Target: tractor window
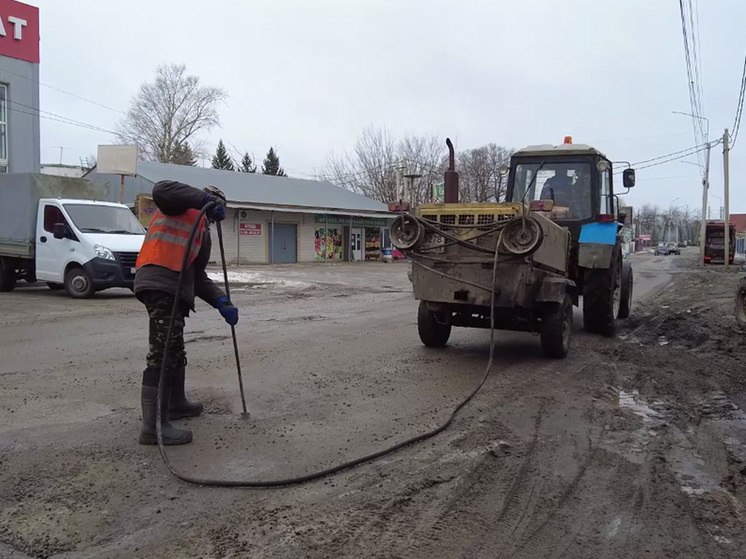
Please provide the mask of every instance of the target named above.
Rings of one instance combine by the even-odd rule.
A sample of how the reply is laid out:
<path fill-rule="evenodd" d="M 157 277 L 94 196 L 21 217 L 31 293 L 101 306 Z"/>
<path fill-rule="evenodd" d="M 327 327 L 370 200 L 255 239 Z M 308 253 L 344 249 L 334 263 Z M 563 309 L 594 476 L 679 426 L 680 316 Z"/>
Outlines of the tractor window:
<path fill-rule="evenodd" d="M 552 218 L 560 220 L 578 220 L 587 219 L 593 216 L 592 204 L 591 181 L 592 172 L 590 163 L 582 161 L 571 163 L 556 163 L 548 162 L 539 170 L 540 164 L 519 164 L 516 169 L 516 176 L 513 191 L 513 201 L 554 200 L 555 208 L 552 212 Z"/>
<path fill-rule="evenodd" d="M 600 212 L 602 214 L 611 214 L 616 215 L 614 208 L 614 202 L 611 190 L 611 169 L 601 173 L 601 187 L 600 194 L 601 198 L 600 203 L 601 203 Z"/>

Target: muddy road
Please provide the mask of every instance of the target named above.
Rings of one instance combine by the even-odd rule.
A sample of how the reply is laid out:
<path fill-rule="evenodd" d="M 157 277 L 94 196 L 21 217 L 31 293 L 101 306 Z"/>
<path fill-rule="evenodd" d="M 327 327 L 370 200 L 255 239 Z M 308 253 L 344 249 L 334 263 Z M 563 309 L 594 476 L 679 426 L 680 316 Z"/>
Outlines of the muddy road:
<path fill-rule="evenodd" d="M 168 475 L 156 448 L 138 446 L 140 380 L 148 324 L 142 306 L 127 292 L 104 293 L 90 301 L 74 301 L 38 286 L 0 295 L 0 557 L 77 558 L 185 557 L 394 558 L 458 557 L 491 558 L 740 558 L 746 556 L 746 373 L 746 347 L 731 315 L 737 271 L 697 270 L 693 251 L 678 257 L 633 256 L 638 301 L 616 340 L 577 332 L 571 354 L 563 362 L 540 358 L 538 337 L 498 332 L 496 361 L 486 385 L 443 434 L 371 463 L 301 486 L 265 490 L 205 488 L 185 484 Z M 216 312 L 202 305 L 187 322 L 188 395 L 207 404 L 204 416 L 183 422 L 195 431 L 193 444 L 168 450 L 173 465 L 182 472 L 227 479 L 276 479 L 306 474 L 375 451 L 437 426 L 482 377 L 489 350 L 487 331 L 455 330 L 448 348 L 439 352 L 422 347 L 416 335 L 415 310 L 405 264 L 329 268 L 303 267 L 256 272 L 233 295 L 243 314 L 238 329 L 250 420 L 242 421 L 229 331 Z"/>

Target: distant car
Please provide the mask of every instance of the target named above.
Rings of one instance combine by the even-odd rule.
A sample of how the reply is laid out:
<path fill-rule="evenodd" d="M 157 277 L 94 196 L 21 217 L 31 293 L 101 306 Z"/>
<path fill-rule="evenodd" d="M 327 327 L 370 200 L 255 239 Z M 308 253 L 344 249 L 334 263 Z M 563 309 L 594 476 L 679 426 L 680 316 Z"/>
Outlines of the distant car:
<path fill-rule="evenodd" d="M 688 243 L 686 241 L 682 241 L 678 243 L 678 247 L 680 248 L 684 248 L 688 246 Z"/>
<path fill-rule="evenodd" d="M 663 244 L 660 244 L 655 248 L 654 253 L 656 255 L 668 255 L 670 251 L 668 246 Z"/>
<path fill-rule="evenodd" d="M 680 255 L 681 251 L 677 244 L 672 242 L 668 242 L 666 246 L 668 247 L 668 254 L 673 254 Z"/>

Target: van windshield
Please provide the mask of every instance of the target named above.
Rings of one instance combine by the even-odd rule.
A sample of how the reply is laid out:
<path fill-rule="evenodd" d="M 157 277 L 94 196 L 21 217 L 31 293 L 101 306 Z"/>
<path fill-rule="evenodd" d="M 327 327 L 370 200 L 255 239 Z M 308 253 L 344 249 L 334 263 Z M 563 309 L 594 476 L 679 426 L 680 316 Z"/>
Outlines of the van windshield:
<path fill-rule="evenodd" d="M 130 210 L 126 208 L 110 206 L 87 204 L 64 204 L 64 208 L 77 228 L 84 233 L 117 234 L 145 235 L 145 231 L 143 227 Z"/>

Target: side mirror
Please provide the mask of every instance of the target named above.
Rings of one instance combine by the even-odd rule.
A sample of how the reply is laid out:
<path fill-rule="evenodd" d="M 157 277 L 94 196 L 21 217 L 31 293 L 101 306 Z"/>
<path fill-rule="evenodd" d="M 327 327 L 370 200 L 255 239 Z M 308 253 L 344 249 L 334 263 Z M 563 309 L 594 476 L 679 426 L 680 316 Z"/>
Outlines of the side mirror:
<path fill-rule="evenodd" d="M 53 227 L 53 235 L 55 239 L 62 239 L 66 237 L 67 231 L 67 226 L 63 223 L 55 223 Z"/>
<path fill-rule="evenodd" d="M 625 188 L 631 188 L 635 186 L 635 172 L 633 168 L 623 170 L 623 184 Z"/>

